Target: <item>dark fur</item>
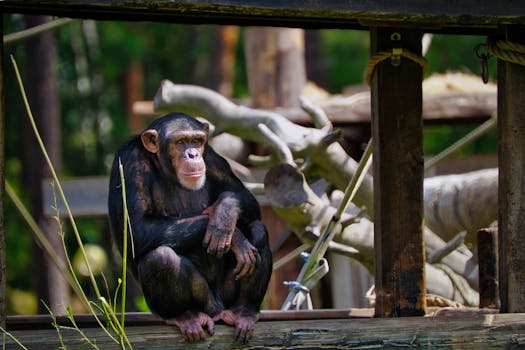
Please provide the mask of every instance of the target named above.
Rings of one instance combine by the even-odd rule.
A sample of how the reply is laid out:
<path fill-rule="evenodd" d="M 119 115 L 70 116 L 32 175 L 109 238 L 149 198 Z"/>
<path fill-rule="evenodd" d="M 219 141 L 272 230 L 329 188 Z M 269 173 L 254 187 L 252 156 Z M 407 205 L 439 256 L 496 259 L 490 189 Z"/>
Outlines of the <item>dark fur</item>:
<path fill-rule="evenodd" d="M 262 223 L 259 205 L 253 196 L 233 173 L 227 162 L 209 146 L 205 146 L 203 157 L 206 165 L 206 181 L 204 187 L 194 191 L 183 188 L 180 184 L 163 176 L 159 162 L 164 162 L 163 153 L 166 131 L 172 128 L 179 130 L 205 130 L 201 122 L 182 114 L 170 114 L 152 122 L 147 129 L 156 129 L 159 136 L 161 159 L 146 150 L 142 144 L 140 135 L 133 136 L 118 149 L 110 177 L 108 205 L 111 227 L 118 245 L 122 250 L 123 206 L 118 160 L 122 161 L 126 186 L 126 196 L 134 249 L 128 244 L 130 267 L 140 282 L 148 304 L 153 311 L 166 319 L 176 319 L 187 340 L 201 340 L 203 335 L 185 334 L 185 327 L 179 324 L 188 320 L 204 324 L 211 321 L 200 313 L 215 317 L 227 309 L 235 310 L 236 314 L 256 318 L 270 278 L 272 262 L 265 228 Z M 231 249 L 222 256 L 210 254 L 203 242 L 209 222 L 218 218 L 228 217 L 228 213 L 238 214 L 235 232 L 233 236 Z M 253 253 L 257 256 L 257 264 L 250 269 L 250 273 L 240 279 L 233 274 L 240 269 L 236 256 L 249 256 Z M 237 339 L 245 341 L 251 334 L 251 330 L 243 330 L 241 324 L 237 330 Z M 218 225 L 232 224 L 218 221 Z M 218 318 L 228 323 L 225 317 Z M 236 320 L 242 323 L 240 315 Z M 206 322 L 199 322 L 204 318 Z"/>

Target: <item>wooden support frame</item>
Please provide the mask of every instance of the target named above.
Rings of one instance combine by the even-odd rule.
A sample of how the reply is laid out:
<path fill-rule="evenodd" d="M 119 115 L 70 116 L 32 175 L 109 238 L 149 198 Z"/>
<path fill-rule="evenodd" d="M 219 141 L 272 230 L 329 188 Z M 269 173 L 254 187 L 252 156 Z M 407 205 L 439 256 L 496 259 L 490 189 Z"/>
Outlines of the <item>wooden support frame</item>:
<path fill-rule="evenodd" d="M 374 152 L 374 206 L 375 258 L 376 316 L 384 317 L 425 315 L 426 310 L 424 272 L 425 261 L 422 229 L 423 223 L 423 171 L 422 74 L 423 68 L 417 63 L 404 57 L 397 56 L 385 59 L 376 66 L 372 81 L 372 132 Z M 407 50 L 417 55 L 421 54 L 421 32 L 398 28 L 371 28 L 371 56 L 396 49 Z"/>
<path fill-rule="evenodd" d="M 525 343 L 525 324 L 522 320 L 525 314 L 495 314 L 476 311 L 458 312 L 427 317 L 409 317 L 401 319 L 383 318 L 365 318 L 351 319 L 352 312 L 340 310 L 322 310 L 327 318 L 319 319 L 312 312 L 300 311 L 292 315 L 283 311 L 263 313 L 262 318 L 257 324 L 253 337 L 248 344 L 237 343 L 234 339 L 234 328 L 220 324 L 216 326 L 214 335 L 200 342 L 190 344 L 184 341 L 175 327 L 167 326 L 151 315 L 129 314 L 126 323 L 127 334 L 136 349 L 232 349 L 236 348 L 251 349 L 349 349 L 353 348 L 394 349 L 402 348 L 413 349 L 442 349 L 446 348 L 477 349 L 521 349 Z M 46 322 L 47 328 L 37 327 L 31 319 L 8 320 L 8 326 L 12 334 L 30 349 L 48 350 L 56 349 L 61 346 L 55 330 L 49 327 L 50 318 L 41 317 L 41 322 Z M 79 319 L 84 334 L 95 341 L 101 349 L 119 349 L 118 345 L 113 342 L 97 327 L 86 327 L 86 323 Z M 85 343 L 76 331 L 66 328 L 62 333 L 65 345 L 69 348 L 86 348 Z M 12 339 L 6 338 L 6 349 L 19 349 Z M 280 318 L 285 313 L 289 318 Z"/>
<path fill-rule="evenodd" d="M 525 101 L 523 94 L 525 87 L 525 66 L 498 60 L 498 113 L 499 175 L 499 230 L 498 234 L 499 248 L 499 269 L 501 308 L 501 312 L 525 312 L 525 306 L 525 196 Z M 525 26 L 514 27 L 503 28 L 507 40 L 524 44 Z"/>
<path fill-rule="evenodd" d="M 486 228 L 478 231 L 477 235 L 478 251 L 479 275 L 479 308 L 485 308 L 500 309 L 501 305 L 500 302 L 499 291 L 498 274 L 499 270 L 498 265 L 498 232 L 497 228 Z"/>
<path fill-rule="evenodd" d="M 167 0 L 163 1 L 109 0 L 92 1 L 84 0 L 48 1 L 26 0 L 0 0 L 0 11 L 45 14 L 81 18 L 172 21 L 182 23 L 213 23 L 247 25 L 272 25 L 311 28 L 350 28 L 367 29 L 371 26 L 405 26 L 413 29 L 401 31 L 405 47 L 418 52 L 413 35 L 421 36 L 417 31 L 440 32 L 456 34 L 493 34 L 502 22 L 512 26 L 525 24 L 525 3 L 511 0 L 494 1 L 482 0 L 415 2 L 381 0 L 372 2 L 327 0 L 322 2 L 294 0 L 287 2 L 269 0 L 253 1 L 224 0 L 220 1 Z M 418 228 L 422 216 L 418 206 L 422 177 L 419 172 L 419 149 L 420 127 L 415 112 L 399 101 L 402 118 L 388 119 L 384 108 L 395 101 L 387 94 L 398 93 L 399 74 L 386 77 L 387 65 L 381 64 L 375 78 L 375 107 L 383 105 L 374 120 L 377 139 L 375 143 L 379 179 L 376 189 L 383 188 L 390 182 L 397 184 L 387 194 L 388 200 L 378 197 L 382 211 L 396 217 L 396 222 L 406 221 L 408 230 L 395 230 L 378 236 L 377 256 L 386 255 L 378 264 L 380 275 L 378 315 L 415 315 L 424 313 L 424 284 L 422 278 L 422 237 Z M 296 346 L 304 347 L 335 346 L 336 342 L 341 346 L 370 344 L 375 347 L 414 346 L 437 345 L 441 339 L 445 347 L 461 340 L 464 347 L 475 348 L 475 342 L 481 342 L 480 348 L 495 347 L 508 348 L 525 344 L 523 314 L 501 314 L 459 318 L 455 316 L 442 322 L 429 318 L 405 318 L 401 320 L 377 319 L 341 322 L 329 320 L 306 321 L 296 324 L 261 322 L 257 327 L 255 341 L 261 341 L 262 346 Z M 521 95 L 525 82 L 525 68 L 507 63 L 499 62 L 500 194 L 500 251 L 501 291 L 504 313 L 524 310 L 524 248 L 522 212 L 525 147 L 525 103 Z M 157 344 L 159 348 L 173 347 L 183 341 L 171 327 L 162 326 L 158 329 L 148 328 L 131 330 L 130 334 L 150 347 Z M 4 136 L 3 93 L 0 105 L 0 179 L 4 176 Z M 231 339 L 232 327 L 218 326 L 218 335 L 197 346 L 209 348 L 222 333 Z M 4 231 L 3 202 L 3 187 L 0 187 L 0 265 L 3 251 L 1 237 Z M 388 47 L 382 37 L 389 29 L 375 29 L 376 50 Z M 390 180 L 378 159 L 388 159 L 394 166 L 394 178 Z M 383 232 L 402 225 L 389 222 L 385 214 L 379 214 Z M 417 84 L 412 77 L 403 88 L 410 85 L 415 90 L 405 90 L 401 99 L 406 96 L 415 97 Z M 390 269 L 386 262 L 398 252 L 403 265 Z M 523 38 L 523 29 L 509 28 L 509 38 L 516 40 Z M 385 136 L 390 126 L 395 127 L 401 122 L 403 134 Z M 410 156 L 405 159 L 409 165 L 404 172 L 398 170 L 403 164 L 394 162 L 402 159 L 406 151 Z M 38 335 L 24 330 L 20 335 L 34 341 Z M 427 343 L 421 343 L 422 334 L 435 334 Z M 395 294 L 385 296 L 384 289 L 393 285 Z M 419 72 L 409 61 L 409 71 Z M 402 209 L 411 213 L 412 219 L 405 217 Z M 494 331 L 502 331 L 502 337 L 493 336 Z M 404 286 L 408 276 L 415 279 Z M 402 137 L 415 139 L 407 143 Z M 258 333 L 266 337 L 262 340 L 257 338 Z M 413 181 L 409 182 L 409 174 L 413 174 Z M 419 101 L 414 109 L 421 108 Z M 398 208 L 408 203 L 408 208 Z M 385 251 L 393 246 L 395 251 Z M 449 330 L 448 325 L 457 325 Z"/>
<path fill-rule="evenodd" d="M 377 0 L 373 1 L 351 0 L 344 1 L 336 0 L 313 1 L 309 0 L 290 0 L 286 1 L 264 0 L 218 0 L 212 1 L 196 0 L 76 0 L 48 1 L 36 0 L 2 0 L 0 4 L 4 11 L 45 14 L 69 17 L 122 20 L 159 21 L 168 21 L 180 23 L 203 23 L 312 28 L 342 28 L 365 29 L 374 25 L 408 26 L 434 32 L 479 34 L 496 28 L 501 21 L 511 24 L 525 23 L 525 7 L 520 1 L 506 0 L 495 1 L 487 0 L 469 0 L 455 1 L 445 0 L 421 1 Z"/>

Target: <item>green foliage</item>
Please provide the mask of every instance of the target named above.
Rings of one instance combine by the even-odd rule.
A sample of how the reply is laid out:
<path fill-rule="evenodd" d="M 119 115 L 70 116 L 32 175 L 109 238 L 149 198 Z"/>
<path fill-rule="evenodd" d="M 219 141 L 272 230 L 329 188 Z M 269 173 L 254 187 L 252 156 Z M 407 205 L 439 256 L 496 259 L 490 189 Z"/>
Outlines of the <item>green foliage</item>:
<path fill-rule="evenodd" d="M 432 41 L 430 48 L 426 56 L 429 66 L 429 72 L 465 71 L 474 74 L 481 74 L 481 66 L 480 59 L 476 56 L 475 49 L 478 44 L 485 43 L 485 37 L 479 36 L 442 35 L 434 35 Z M 496 78 L 496 59 L 494 58 L 489 60 L 489 74 L 493 82 Z"/>
<path fill-rule="evenodd" d="M 338 93 L 346 86 L 353 84 L 363 84 L 363 74 L 369 58 L 369 33 L 365 31 L 326 30 L 321 33 L 320 43 L 323 56 L 322 64 L 328 74 L 328 90 L 333 93 Z"/>
<path fill-rule="evenodd" d="M 58 225 L 58 233 L 61 237 L 65 258 L 65 264 L 56 258 L 57 252 L 43 233 L 34 220 L 13 193 L 12 189 L 6 181 L 6 189 L 14 203 L 18 203 L 17 207 L 33 230 L 38 242 L 46 251 L 62 275 L 69 283 L 72 288 L 94 318 L 102 330 L 110 338 L 123 349 L 133 349 L 124 328 L 125 323 L 126 283 L 127 266 L 128 218 L 126 203 L 125 181 L 123 175 L 122 167 L 120 163 L 120 173 L 124 206 L 123 210 L 124 216 L 122 279 L 118 279 L 118 286 L 114 294 L 113 300 L 102 295 L 95 277 L 93 256 L 88 255 L 88 248 L 93 248 L 94 245 L 84 245 L 55 169 L 44 144 L 31 109 L 28 100 L 18 66 L 12 55 L 11 60 L 30 123 L 38 144 L 53 177 L 54 187 L 58 193 L 55 198 L 54 207 L 58 208 L 56 197 L 60 198 L 64 204 L 78 247 L 78 265 L 82 265 L 83 274 L 88 277 L 91 283 L 90 287 L 94 290 L 96 297 L 95 301 L 90 300 L 82 288 L 68 253 L 65 240 L 65 234 L 62 228 L 58 209 L 56 209 L 56 218 Z M 74 329 L 93 349 L 99 349 L 95 342 L 85 335 L 83 331 L 77 326 L 71 306 L 64 306 L 67 316 L 73 327 L 58 325 L 52 310 L 45 305 L 53 319 L 53 324 L 57 331 L 62 347 L 65 348 L 61 334 L 61 329 Z M 121 316 L 117 318 L 117 302 L 120 294 Z M 6 331 L 2 329 L 5 334 L 10 335 Z M 99 251 L 94 255 L 100 255 Z M 99 273 L 103 271 L 101 267 Z"/>
<path fill-rule="evenodd" d="M 474 129 L 478 125 L 461 125 L 457 126 L 430 126 L 425 128 L 424 135 L 424 150 L 425 154 L 436 154 L 440 152 L 450 145 L 458 140 Z M 458 155 L 479 154 L 493 154 L 497 152 L 497 134 L 496 130 L 491 130 L 485 135 L 476 140 L 469 145 L 465 146 L 454 154 Z"/>
<path fill-rule="evenodd" d="M 123 77 L 133 64 L 140 64 L 144 72 L 143 97 L 148 100 L 152 99 L 159 86 L 160 81 L 167 78 L 178 83 L 188 83 L 207 86 L 209 73 L 214 67 L 211 57 L 212 40 L 210 35 L 215 27 L 211 25 L 194 26 L 168 23 L 124 22 L 96 21 L 95 36 L 86 35 L 90 30 L 86 23 L 78 21 L 55 30 L 57 42 L 57 62 L 56 69 L 59 91 L 64 176 L 99 175 L 107 174 L 116 147 L 130 135 L 127 110 L 123 104 Z M 369 35 L 368 31 L 321 30 L 319 43 L 320 60 L 317 64 L 325 77 L 327 89 L 332 93 L 339 93 L 348 85 L 363 84 L 363 73 L 369 58 Z M 22 164 L 23 138 L 21 134 L 20 120 L 25 117 L 12 69 L 4 69 L 6 104 L 6 176 L 26 203 L 31 203 L 22 182 L 24 171 Z M 434 35 L 427 57 L 429 67 L 426 76 L 433 73 L 459 70 L 480 74 L 480 63 L 474 52 L 475 45 L 485 42 L 485 37 L 471 36 Z M 31 270 L 32 240 L 27 228 L 8 200 L 6 206 L 8 281 L 10 287 L 25 290 L 32 289 Z M 434 154 L 442 150 L 476 126 L 471 125 L 459 126 L 428 126 L 425 131 L 425 153 Z M 101 244 L 108 248 L 108 226 L 106 218 L 76 220 L 84 242 Z M 236 56 L 234 97 L 248 97 L 248 92 L 244 56 L 243 29 L 241 29 Z M 475 153 L 496 152 L 496 135 L 495 130 L 461 151 Z M 4 30 L 7 34 L 24 28 L 23 15 L 4 15 Z M 25 60 L 24 41 L 6 46 L 4 61 L 8 62 L 7 55 L 14 54 L 22 65 Z M 496 79 L 495 58 L 489 61 L 490 79 Z M 70 239 L 66 243 L 70 247 L 76 243 Z"/>
<path fill-rule="evenodd" d="M 150 312 L 150 310 L 143 295 L 139 296 L 135 299 L 135 304 L 139 312 Z"/>

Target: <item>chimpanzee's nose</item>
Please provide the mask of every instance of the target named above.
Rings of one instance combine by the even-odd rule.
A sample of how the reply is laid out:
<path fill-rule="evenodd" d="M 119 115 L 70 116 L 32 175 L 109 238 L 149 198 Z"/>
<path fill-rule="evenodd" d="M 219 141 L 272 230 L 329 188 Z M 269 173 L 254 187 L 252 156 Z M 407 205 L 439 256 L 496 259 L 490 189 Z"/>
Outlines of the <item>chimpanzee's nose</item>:
<path fill-rule="evenodd" d="M 199 158 L 200 154 L 199 154 L 198 150 L 192 148 L 187 150 L 187 155 L 190 159 L 194 159 Z"/>

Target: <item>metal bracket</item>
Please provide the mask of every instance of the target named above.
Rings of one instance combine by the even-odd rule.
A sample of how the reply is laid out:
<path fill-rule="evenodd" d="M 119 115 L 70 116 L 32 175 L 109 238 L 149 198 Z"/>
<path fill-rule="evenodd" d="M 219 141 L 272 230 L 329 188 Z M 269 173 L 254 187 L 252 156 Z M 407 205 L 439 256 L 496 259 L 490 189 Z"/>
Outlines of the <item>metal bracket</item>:
<path fill-rule="evenodd" d="M 393 46 L 392 50 L 392 54 L 391 61 L 392 66 L 396 66 L 394 67 L 400 66 L 401 62 L 401 53 L 403 52 L 403 48 Z M 393 32 L 390 37 L 391 41 L 395 42 L 395 45 L 398 44 L 397 42 L 401 41 L 401 34 L 398 32 Z"/>

